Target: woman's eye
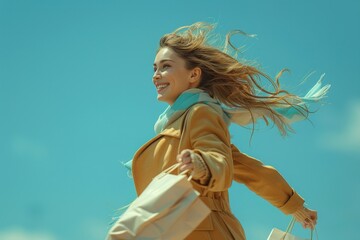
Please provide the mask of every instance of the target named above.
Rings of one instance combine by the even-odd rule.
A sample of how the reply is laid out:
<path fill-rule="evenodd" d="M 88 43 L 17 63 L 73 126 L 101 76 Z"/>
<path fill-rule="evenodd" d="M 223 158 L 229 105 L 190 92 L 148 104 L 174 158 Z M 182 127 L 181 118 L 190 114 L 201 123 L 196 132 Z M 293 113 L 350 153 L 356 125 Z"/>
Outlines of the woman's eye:
<path fill-rule="evenodd" d="M 164 64 L 162 68 L 165 69 L 171 66 L 167 64 Z"/>

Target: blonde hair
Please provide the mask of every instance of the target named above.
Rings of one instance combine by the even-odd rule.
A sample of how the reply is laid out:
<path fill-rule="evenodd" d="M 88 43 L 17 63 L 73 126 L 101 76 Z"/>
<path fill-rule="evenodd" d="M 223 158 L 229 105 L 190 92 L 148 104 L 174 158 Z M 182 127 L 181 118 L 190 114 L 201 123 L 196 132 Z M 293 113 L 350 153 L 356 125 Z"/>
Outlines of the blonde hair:
<path fill-rule="evenodd" d="M 268 125 L 268 118 L 274 122 L 282 134 L 286 135 L 288 131 L 293 131 L 290 125 L 285 122 L 280 114 L 273 110 L 273 108 L 286 104 L 296 108 L 300 113 L 307 117 L 309 112 L 305 105 L 302 104 L 302 100 L 297 96 L 288 92 L 280 87 L 279 78 L 285 70 L 280 71 L 274 80 L 266 74 L 255 67 L 248 64 L 242 63 L 237 59 L 236 54 L 239 50 L 230 41 L 231 36 L 238 31 L 234 31 L 227 34 L 222 51 L 209 43 L 214 25 L 200 22 L 189 26 L 185 26 L 177 29 L 173 32 L 165 35 L 160 39 L 159 45 L 159 49 L 166 47 L 170 48 L 186 61 L 186 68 L 191 69 L 198 67 L 202 70 L 201 80 L 198 88 L 202 89 L 207 92 L 210 96 L 218 100 L 225 105 L 231 107 L 240 107 L 246 109 L 252 114 L 254 110 L 261 110 L 266 113 L 263 118 Z M 272 85 L 273 91 L 269 90 L 262 86 L 261 79 L 265 79 Z M 231 55 L 227 53 L 230 50 L 235 50 L 235 54 Z M 255 122 L 254 117 L 252 117 L 253 127 Z"/>

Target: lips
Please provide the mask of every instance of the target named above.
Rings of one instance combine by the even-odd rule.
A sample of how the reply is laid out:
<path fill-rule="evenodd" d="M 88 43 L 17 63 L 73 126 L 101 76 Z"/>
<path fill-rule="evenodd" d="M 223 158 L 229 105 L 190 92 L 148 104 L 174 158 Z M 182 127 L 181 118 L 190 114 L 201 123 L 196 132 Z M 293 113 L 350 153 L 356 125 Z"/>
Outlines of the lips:
<path fill-rule="evenodd" d="M 162 83 L 160 84 L 156 84 L 156 88 L 158 93 L 162 91 L 170 85 L 169 83 Z"/>

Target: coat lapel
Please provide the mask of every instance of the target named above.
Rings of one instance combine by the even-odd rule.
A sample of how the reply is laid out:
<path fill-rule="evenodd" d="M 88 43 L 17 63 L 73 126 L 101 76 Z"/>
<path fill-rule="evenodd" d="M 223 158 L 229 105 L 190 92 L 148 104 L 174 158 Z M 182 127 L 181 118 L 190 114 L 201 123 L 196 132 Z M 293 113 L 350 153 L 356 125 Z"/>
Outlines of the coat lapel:
<path fill-rule="evenodd" d="M 181 130 L 184 114 L 183 114 L 159 134 L 154 137 L 148 141 L 135 152 L 132 163 L 132 173 L 134 181 L 136 187 L 138 180 L 138 176 L 139 172 L 141 173 L 142 164 L 143 158 L 142 160 L 141 156 L 152 144 L 156 142 L 161 138 L 165 136 L 173 137 L 175 138 L 179 138 L 180 140 L 181 134 Z M 153 155 L 151 154 L 145 153 L 151 156 Z"/>

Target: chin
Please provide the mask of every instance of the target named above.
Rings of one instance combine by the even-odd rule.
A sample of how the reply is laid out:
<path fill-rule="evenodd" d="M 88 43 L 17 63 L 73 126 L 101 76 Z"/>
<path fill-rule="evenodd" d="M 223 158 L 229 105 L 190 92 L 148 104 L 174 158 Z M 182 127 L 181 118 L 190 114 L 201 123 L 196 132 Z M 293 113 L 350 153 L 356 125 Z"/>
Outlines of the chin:
<path fill-rule="evenodd" d="M 171 103 L 167 100 L 166 99 L 164 96 L 160 95 L 160 97 L 158 94 L 157 99 L 158 101 L 166 103 L 170 105 L 172 105 L 172 103 Z"/>
<path fill-rule="evenodd" d="M 159 95 L 157 96 L 157 100 L 162 102 L 166 102 L 165 98 L 163 97 L 165 96 Z"/>

